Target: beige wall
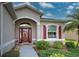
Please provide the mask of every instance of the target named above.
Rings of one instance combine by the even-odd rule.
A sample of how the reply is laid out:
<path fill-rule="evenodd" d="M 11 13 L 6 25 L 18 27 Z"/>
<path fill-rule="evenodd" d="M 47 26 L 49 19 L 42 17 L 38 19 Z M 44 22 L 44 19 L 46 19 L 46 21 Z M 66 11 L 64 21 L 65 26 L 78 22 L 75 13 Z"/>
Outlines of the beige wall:
<path fill-rule="evenodd" d="M 40 24 L 41 29 L 40 27 L 41 32 L 40 30 L 41 35 L 41 39 L 43 39 L 43 25 L 52 24 L 56 24 L 57 26 L 61 25 L 62 27 L 62 31 L 63 35 L 62 33 L 62 38 L 67 38 L 77 40 L 78 39 L 77 32 L 78 31 L 67 32 L 63 32 L 63 28 L 64 30 L 65 23 L 61 23 L 51 22 L 40 22 L 41 26 Z"/>
<path fill-rule="evenodd" d="M 71 32 L 65 32 L 64 34 L 66 39 L 67 38 L 77 40 L 78 39 L 77 32 L 78 31 L 73 31 Z"/>
<path fill-rule="evenodd" d="M 1 2 L 0 4 L 0 57 L 1 55 Z"/>
<path fill-rule="evenodd" d="M 23 8 L 15 11 L 17 16 L 17 18 L 24 17 L 29 17 L 35 19 L 36 21 L 40 21 L 40 15 L 32 10 L 28 8 Z"/>
<path fill-rule="evenodd" d="M 37 37 L 36 36 L 37 31 L 35 30 L 37 30 L 36 27 L 36 23 L 34 21 L 27 19 L 21 19 L 15 22 L 15 24 L 16 30 L 15 28 L 16 32 L 16 39 L 19 39 L 19 25 L 24 22 L 29 23 L 31 24 L 32 30 L 32 43 L 35 39 L 36 40 Z"/>
<path fill-rule="evenodd" d="M 63 29 L 63 23 L 59 23 L 51 22 L 40 22 L 41 26 L 40 24 L 41 29 L 40 27 L 41 32 L 40 30 L 41 34 L 41 39 L 43 39 L 43 25 L 51 25 L 49 24 L 56 25 L 58 27 L 60 24 L 62 28 L 63 31 Z M 63 37 L 64 39 L 63 32 L 62 30 L 62 39 Z M 57 33 L 57 39 L 59 37 Z M 58 33 L 58 28 L 57 31 Z"/>
<path fill-rule="evenodd" d="M 21 8 L 23 9 L 16 10 L 16 14 L 18 18 L 23 17 L 27 17 L 32 18 L 40 23 L 40 27 L 39 25 L 40 29 L 40 31 L 39 29 L 41 40 L 43 35 L 43 30 L 42 29 L 44 28 L 42 28 L 44 24 L 56 24 L 57 26 L 61 25 L 62 26 L 62 30 L 63 30 L 65 24 L 63 23 L 50 22 L 40 22 L 40 15 L 35 12 L 32 10 L 28 8 Z M 68 38 L 77 39 L 77 37 L 76 33 L 69 34 L 67 33 L 63 33 L 63 31 L 62 31 L 63 35 L 62 33 L 62 38 Z M 75 36 L 75 37 L 74 38 L 74 36 Z"/>
<path fill-rule="evenodd" d="M 1 2 L 0 4 L 0 46 L 1 44 Z"/>
<path fill-rule="evenodd" d="M 14 48 L 12 47 L 16 44 L 15 43 L 14 30 L 14 27 L 13 20 L 8 12 L 4 6 L 3 8 L 3 17 L 4 15 L 3 20 L 3 53 L 7 52 L 8 51 L 12 48 Z"/>
<path fill-rule="evenodd" d="M 37 24 L 40 24 L 40 15 L 34 11 L 26 7 L 24 8 L 20 8 L 22 9 L 15 10 L 16 16 L 17 14 L 17 19 L 14 21 L 18 21 L 16 20 L 24 18 L 31 19 L 32 19 L 32 21 L 36 22 L 36 26 L 35 24 L 34 26 L 35 23 L 31 22 L 33 28 L 32 31 L 32 39 L 35 40 L 36 40 L 36 38 L 40 39 L 40 32 L 39 34 L 40 30 L 38 29 L 39 25 Z M 18 31 L 16 36 L 18 37 Z M 29 22 L 29 20 L 26 21 Z M 35 26 L 35 28 L 33 27 Z M 16 39 L 18 39 L 17 37 Z M 35 34 L 36 34 L 36 35 L 35 36 Z"/>

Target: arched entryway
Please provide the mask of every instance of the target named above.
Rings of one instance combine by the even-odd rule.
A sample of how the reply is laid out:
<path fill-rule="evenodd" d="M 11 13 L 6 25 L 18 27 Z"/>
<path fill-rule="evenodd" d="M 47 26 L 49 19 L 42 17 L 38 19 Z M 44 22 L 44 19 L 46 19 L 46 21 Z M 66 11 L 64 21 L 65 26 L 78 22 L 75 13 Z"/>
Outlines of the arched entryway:
<path fill-rule="evenodd" d="M 16 40 L 18 40 L 20 44 L 21 43 L 28 43 L 26 42 L 31 43 L 36 40 L 37 40 L 37 22 L 34 21 L 34 20 L 26 18 L 22 18 L 15 21 L 15 32 Z"/>

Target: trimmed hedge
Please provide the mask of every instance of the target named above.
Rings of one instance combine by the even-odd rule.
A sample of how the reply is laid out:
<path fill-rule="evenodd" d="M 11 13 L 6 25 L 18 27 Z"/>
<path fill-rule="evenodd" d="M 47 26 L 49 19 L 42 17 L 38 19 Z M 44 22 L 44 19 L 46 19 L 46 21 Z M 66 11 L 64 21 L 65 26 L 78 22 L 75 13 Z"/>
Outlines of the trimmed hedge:
<path fill-rule="evenodd" d="M 60 49 L 63 48 L 63 43 L 61 41 L 57 41 L 55 42 L 54 43 L 54 48 Z"/>
<path fill-rule="evenodd" d="M 65 44 L 67 48 L 76 48 L 77 44 L 77 41 L 73 39 L 70 39 L 66 38 L 65 40 Z"/>
<path fill-rule="evenodd" d="M 76 48 L 76 44 L 75 46 L 74 42 L 66 42 L 65 44 L 67 48 Z"/>
<path fill-rule="evenodd" d="M 64 40 L 69 41 L 75 41 L 77 40 L 67 38 Z"/>
<path fill-rule="evenodd" d="M 46 49 L 50 47 L 48 46 L 50 46 L 48 41 L 37 41 L 36 45 L 38 49 Z"/>
<path fill-rule="evenodd" d="M 76 45 L 77 45 L 77 41 L 73 39 L 69 39 L 67 38 L 66 37 L 65 42 L 72 42 Z"/>

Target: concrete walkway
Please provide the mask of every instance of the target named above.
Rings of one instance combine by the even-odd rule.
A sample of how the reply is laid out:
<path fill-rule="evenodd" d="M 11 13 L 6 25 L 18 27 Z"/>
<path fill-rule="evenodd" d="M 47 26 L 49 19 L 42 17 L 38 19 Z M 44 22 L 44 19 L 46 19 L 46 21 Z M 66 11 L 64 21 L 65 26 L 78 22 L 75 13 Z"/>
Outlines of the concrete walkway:
<path fill-rule="evenodd" d="M 33 45 L 22 45 L 24 46 L 20 46 L 20 57 L 38 57 L 37 53 L 36 52 L 32 46 Z"/>

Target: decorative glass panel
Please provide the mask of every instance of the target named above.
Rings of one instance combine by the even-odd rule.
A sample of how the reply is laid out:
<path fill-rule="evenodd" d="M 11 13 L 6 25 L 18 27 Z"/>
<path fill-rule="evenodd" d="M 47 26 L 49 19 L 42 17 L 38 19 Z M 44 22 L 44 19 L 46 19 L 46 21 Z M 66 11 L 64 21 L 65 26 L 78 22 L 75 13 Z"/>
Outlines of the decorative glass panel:
<path fill-rule="evenodd" d="M 57 26 L 52 25 L 48 26 L 48 32 L 56 32 L 56 27 Z"/>
<path fill-rule="evenodd" d="M 20 27 L 25 27 L 30 28 L 32 27 L 28 24 L 21 24 Z"/>

